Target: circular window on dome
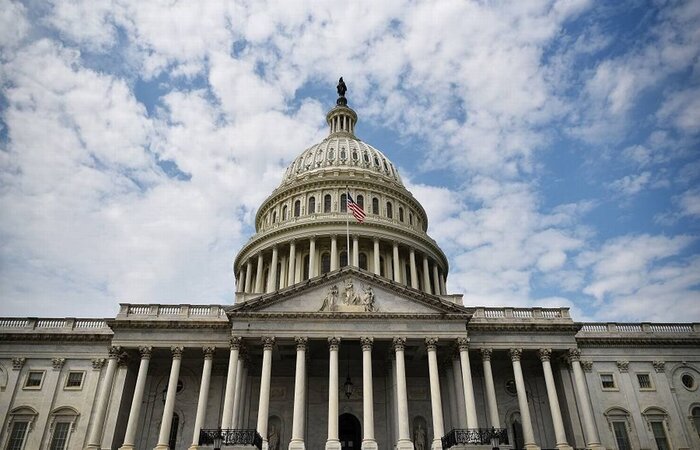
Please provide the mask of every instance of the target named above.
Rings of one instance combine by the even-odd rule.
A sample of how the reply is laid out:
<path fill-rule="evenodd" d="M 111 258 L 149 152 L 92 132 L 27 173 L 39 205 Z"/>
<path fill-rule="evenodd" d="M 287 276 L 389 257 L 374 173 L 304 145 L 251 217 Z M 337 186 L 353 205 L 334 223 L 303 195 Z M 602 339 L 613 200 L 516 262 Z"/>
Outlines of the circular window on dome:
<path fill-rule="evenodd" d="M 510 379 L 506 381 L 504 386 L 506 391 L 509 395 L 516 396 L 517 394 L 517 390 L 515 382 L 513 379 Z"/>
<path fill-rule="evenodd" d="M 694 390 L 698 387 L 697 386 L 695 379 L 692 374 L 688 373 L 684 373 L 681 377 L 681 381 L 684 387 L 689 390 Z"/>

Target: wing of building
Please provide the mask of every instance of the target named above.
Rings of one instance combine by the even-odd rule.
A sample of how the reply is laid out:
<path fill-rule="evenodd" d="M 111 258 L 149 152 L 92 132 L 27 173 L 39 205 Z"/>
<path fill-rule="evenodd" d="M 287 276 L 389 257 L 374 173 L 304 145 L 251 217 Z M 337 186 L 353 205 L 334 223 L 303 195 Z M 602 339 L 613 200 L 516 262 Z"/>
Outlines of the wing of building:
<path fill-rule="evenodd" d="M 337 104 L 328 113 L 329 137 L 303 151 L 288 168 L 280 184 L 261 205 L 255 219 L 256 233 L 243 247 L 232 264 L 238 285 L 235 305 L 121 304 L 117 316 L 109 319 L 0 318 L 0 450 L 242 448 L 335 450 L 485 448 L 700 449 L 700 323 L 575 323 L 567 308 L 464 307 L 461 295 L 446 293 L 449 262 L 436 242 L 427 235 L 428 221 L 424 208 L 405 187 L 395 166 L 383 153 L 355 136 L 356 113 L 346 104 L 344 83 Z M 348 212 L 346 198 L 349 194 L 355 203 Z"/>

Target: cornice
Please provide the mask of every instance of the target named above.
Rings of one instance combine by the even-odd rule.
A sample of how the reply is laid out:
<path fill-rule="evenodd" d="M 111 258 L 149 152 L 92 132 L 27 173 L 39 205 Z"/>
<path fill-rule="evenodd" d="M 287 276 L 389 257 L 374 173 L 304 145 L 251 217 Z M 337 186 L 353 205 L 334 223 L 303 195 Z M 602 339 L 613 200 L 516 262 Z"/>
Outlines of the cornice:
<path fill-rule="evenodd" d="M 101 342 L 113 340 L 113 334 L 97 334 L 75 333 L 0 333 L 0 341 L 11 342 L 20 342 L 24 343 L 39 342 L 45 343 L 50 341 L 55 343 L 84 341 L 91 342 Z"/>
<path fill-rule="evenodd" d="M 355 313 L 341 312 L 270 312 L 242 311 L 228 313 L 231 319 L 241 318 L 252 319 L 288 319 L 343 320 L 382 320 L 393 319 L 426 320 L 432 321 L 439 320 L 462 321 L 468 321 L 471 316 L 465 313 L 460 314 L 452 313 L 435 313 L 431 314 L 419 313 L 403 313 L 359 312 Z"/>
<path fill-rule="evenodd" d="M 113 319 L 108 321 L 109 326 L 114 330 L 121 329 L 165 329 L 169 328 L 184 329 L 220 329 L 224 330 L 229 328 L 230 323 L 228 320 L 210 321 L 174 320 L 159 320 L 155 319 L 129 320 Z"/>
<path fill-rule="evenodd" d="M 570 334 L 572 339 L 580 327 L 578 324 L 568 323 L 535 322 L 530 321 L 526 322 L 519 322 L 513 319 L 500 323 L 494 322 L 488 323 L 478 322 L 480 323 L 472 322 L 468 325 L 468 331 L 491 332 L 507 333 L 536 332 L 544 331 Z"/>
<path fill-rule="evenodd" d="M 624 337 L 577 337 L 576 340 L 579 347 L 664 347 L 668 346 L 693 347 L 700 347 L 700 337 L 696 336 L 686 337 L 676 336 L 668 337 L 662 336 L 648 337 L 640 337 L 626 336 Z"/>

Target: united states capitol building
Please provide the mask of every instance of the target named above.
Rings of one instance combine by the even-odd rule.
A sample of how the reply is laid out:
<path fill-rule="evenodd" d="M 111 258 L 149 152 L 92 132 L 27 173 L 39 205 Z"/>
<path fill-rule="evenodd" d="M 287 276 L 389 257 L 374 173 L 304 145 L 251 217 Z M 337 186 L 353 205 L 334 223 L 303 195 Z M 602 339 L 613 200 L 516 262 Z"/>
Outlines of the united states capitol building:
<path fill-rule="evenodd" d="M 429 219 L 385 154 L 354 136 L 357 115 L 347 104 L 344 85 L 340 83 L 337 104 L 327 113 L 328 137 L 303 151 L 288 167 L 278 188 L 260 205 L 255 218 L 256 233 L 240 250 L 233 265 L 237 286 L 234 305 L 121 304 L 114 318 L 0 318 L 0 450 L 261 448 L 270 450 L 477 449 L 700 449 L 700 323 L 580 323 L 564 308 L 475 307 L 463 305 L 462 295 L 445 290 L 450 264 L 439 245 L 427 233 Z M 348 211 L 348 193 L 360 211 Z"/>

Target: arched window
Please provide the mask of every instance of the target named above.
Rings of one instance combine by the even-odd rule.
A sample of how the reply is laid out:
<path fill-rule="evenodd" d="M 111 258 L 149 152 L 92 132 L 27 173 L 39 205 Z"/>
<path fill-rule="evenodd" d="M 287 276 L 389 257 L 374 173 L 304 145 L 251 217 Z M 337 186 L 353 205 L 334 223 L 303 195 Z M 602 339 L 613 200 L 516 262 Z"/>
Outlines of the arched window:
<path fill-rule="evenodd" d="M 301 204 L 300 200 L 296 200 L 294 203 L 294 217 L 299 217 L 300 215 L 300 210 Z"/>
<path fill-rule="evenodd" d="M 326 194 L 324 197 L 324 213 L 326 213 L 331 212 L 332 198 L 330 194 Z"/>
<path fill-rule="evenodd" d="M 340 212 L 347 212 L 347 200 L 346 194 L 341 194 L 340 199 Z"/>
<path fill-rule="evenodd" d="M 272 222 L 273 224 L 276 223 L 277 219 L 277 215 L 276 211 L 273 211 L 272 214 Z"/>
<path fill-rule="evenodd" d="M 321 274 L 324 274 L 330 272 L 331 261 L 330 254 L 328 253 L 323 253 L 321 256 Z"/>
<path fill-rule="evenodd" d="M 340 158 L 343 162 L 344 161 L 347 159 L 347 154 L 345 148 L 343 147 L 340 152 Z"/>
<path fill-rule="evenodd" d="M 384 257 L 380 256 L 380 276 L 385 277 L 385 261 Z"/>
<path fill-rule="evenodd" d="M 32 408 L 27 406 L 21 406 L 9 411 L 8 418 L 7 428 L 9 431 L 9 435 L 6 448 L 14 450 L 17 449 L 23 449 L 28 434 L 31 430 L 38 415 L 38 412 Z"/>
<path fill-rule="evenodd" d="M 665 411 L 660 408 L 654 407 L 649 407 L 642 413 L 647 422 L 649 427 L 651 430 L 658 450 L 671 450 L 667 434 L 667 415 Z"/>
<path fill-rule="evenodd" d="M 308 199 L 307 214 L 314 214 L 316 211 L 315 202 L 315 198 L 316 197 L 312 196 Z"/>
<path fill-rule="evenodd" d="M 614 407 L 607 410 L 604 414 L 608 422 L 610 429 L 612 429 L 617 447 L 620 450 L 631 450 L 631 446 L 629 436 L 631 433 L 631 425 L 629 412 L 619 407 Z"/>
<path fill-rule="evenodd" d="M 305 255 L 303 259 L 303 264 L 302 269 L 303 267 L 302 274 L 302 279 L 305 280 L 309 279 L 310 267 L 310 259 L 309 255 Z"/>
<path fill-rule="evenodd" d="M 356 203 L 364 210 L 364 199 L 363 195 L 357 195 L 356 199 Z"/>
<path fill-rule="evenodd" d="M 53 411 L 51 415 L 51 422 L 50 426 L 51 434 L 49 450 L 63 450 L 68 448 L 68 443 L 73 429 L 79 415 L 78 411 L 70 407 L 62 407 Z"/>
<path fill-rule="evenodd" d="M 282 209 L 282 220 L 285 221 L 286 221 L 288 217 L 287 216 L 287 205 L 284 205 Z"/>
<path fill-rule="evenodd" d="M 391 202 L 387 202 L 386 208 L 387 216 L 390 219 L 394 218 L 393 217 L 393 206 Z"/>
<path fill-rule="evenodd" d="M 372 213 L 376 215 L 379 215 L 379 202 L 378 198 L 374 197 L 372 200 Z"/>
<path fill-rule="evenodd" d="M 402 207 L 399 207 L 399 218 L 400 222 L 404 222 L 404 211 Z"/>
<path fill-rule="evenodd" d="M 342 251 L 340 254 L 340 267 L 344 267 L 348 265 L 348 256 L 346 251 Z"/>
<path fill-rule="evenodd" d="M 359 256 L 359 268 L 366 270 L 368 270 L 368 262 L 367 255 L 364 253 L 360 253 Z"/>

